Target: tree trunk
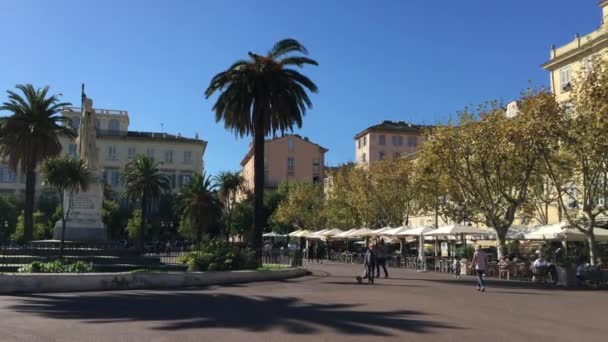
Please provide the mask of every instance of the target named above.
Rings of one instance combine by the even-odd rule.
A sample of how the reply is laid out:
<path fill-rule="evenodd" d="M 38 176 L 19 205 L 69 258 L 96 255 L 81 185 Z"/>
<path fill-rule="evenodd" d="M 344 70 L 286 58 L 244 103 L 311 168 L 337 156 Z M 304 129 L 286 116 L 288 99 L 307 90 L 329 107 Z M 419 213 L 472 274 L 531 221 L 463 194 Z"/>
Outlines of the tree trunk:
<path fill-rule="evenodd" d="M 264 144 L 265 140 L 264 119 L 260 109 L 256 109 L 254 115 L 254 222 L 252 244 L 256 254 L 256 259 L 259 266 L 262 264 L 262 245 L 263 243 L 262 236 L 265 224 L 263 200 L 264 192 L 264 152 L 265 148 Z"/>
<path fill-rule="evenodd" d="M 60 241 L 59 258 L 62 258 L 64 253 L 65 241 L 66 220 L 63 216 L 63 212 L 62 215 L 62 219 L 61 217 L 62 224 L 61 237 Z"/>
<path fill-rule="evenodd" d="M 499 260 L 505 255 L 506 255 L 506 236 L 508 229 L 499 228 L 495 228 L 496 234 L 496 238 L 497 256 Z"/>
<path fill-rule="evenodd" d="M 26 182 L 24 214 L 24 239 L 27 243 L 33 239 L 33 234 L 34 222 L 33 218 L 35 197 L 36 176 L 35 169 L 35 165 L 33 166 L 29 166 L 26 172 Z"/>
<path fill-rule="evenodd" d="M 591 265 L 597 265 L 597 252 L 595 235 L 592 233 L 588 234 L 587 235 L 587 240 L 589 247 L 589 261 Z"/>
<path fill-rule="evenodd" d="M 146 224 L 147 210 L 147 194 L 142 195 L 141 204 L 141 217 L 139 233 L 138 244 L 138 248 L 139 252 L 143 254 L 144 252 L 145 229 Z"/>

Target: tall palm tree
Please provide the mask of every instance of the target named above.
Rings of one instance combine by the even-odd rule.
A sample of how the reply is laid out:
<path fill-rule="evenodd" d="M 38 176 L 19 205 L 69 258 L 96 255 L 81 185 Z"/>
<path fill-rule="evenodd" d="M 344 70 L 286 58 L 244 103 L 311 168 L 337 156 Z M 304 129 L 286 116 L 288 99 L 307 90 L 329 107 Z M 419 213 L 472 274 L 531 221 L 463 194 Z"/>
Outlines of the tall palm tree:
<path fill-rule="evenodd" d="M 216 121 L 224 121 L 225 127 L 240 136 L 253 135 L 254 163 L 254 206 L 255 210 L 254 229 L 254 247 L 258 255 L 258 262 L 261 262 L 262 242 L 262 234 L 265 223 L 263 205 L 264 179 L 264 146 L 265 136 L 279 132 L 291 131 L 294 126 L 301 127 L 303 117 L 307 109 L 312 107 L 307 91 L 317 92 L 317 87 L 308 77 L 289 67 L 294 66 L 301 68 L 305 65 L 319 65 L 316 61 L 307 57 L 307 50 L 295 39 L 285 39 L 276 43 L 265 56 L 249 52 L 249 60 L 240 60 L 231 65 L 228 69 L 214 76 L 205 92 L 207 99 L 216 92 L 220 93 L 213 107 Z"/>
<path fill-rule="evenodd" d="M 225 217 L 226 218 L 225 227 L 227 228 L 230 223 L 238 191 L 242 189 L 245 180 L 239 172 L 224 171 L 219 173 L 215 178 L 215 180 L 219 187 L 219 191 L 218 192 L 224 205 Z M 228 229 L 225 229 L 226 238 L 228 239 Z"/>
<path fill-rule="evenodd" d="M 124 188 L 123 196 L 128 199 L 134 202 L 139 201 L 141 208 L 142 216 L 139 234 L 138 245 L 139 252 L 144 252 L 145 229 L 147 218 L 149 202 L 156 198 L 158 198 L 164 193 L 170 190 L 170 183 L 166 176 L 160 173 L 159 167 L 161 163 L 157 162 L 145 155 L 140 155 L 129 161 L 125 167 L 125 171 L 122 177 Z"/>
<path fill-rule="evenodd" d="M 15 87 L 23 94 L 8 90 L 8 101 L 4 102 L 0 109 L 12 113 L 0 121 L 0 154 L 8 157 L 10 167 L 15 171 L 19 169 L 26 175 L 26 185 L 24 215 L 24 237 L 26 241 L 32 240 L 33 228 L 33 219 L 36 179 L 36 168 L 41 161 L 51 156 L 59 155 L 62 148 L 59 137 L 75 138 L 75 134 L 71 127 L 69 118 L 58 115 L 69 103 L 60 101 L 60 95 L 48 95 L 49 87 L 36 88 L 30 84 L 24 85 L 20 84 Z"/>
<path fill-rule="evenodd" d="M 92 171 L 86 166 L 82 160 L 72 158 L 68 156 L 58 156 L 49 158 L 43 162 L 41 170 L 42 171 L 43 183 L 55 189 L 58 193 L 61 207 L 61 220 L 62 226 L 60 247 L 59 256 L 63 256 L 65 240 L 65 235 L 66 223 L 70 213 L 70 205 L 74 192 L 86 191 L 92 179 Z M 66 209 L 66 202 L 68 204 Z"/>
<path fill-rule="evenodd" d="M 184 187 L 177 197 L 178 201 L 178 206 L 183 219 L 188 220 L 189 225 L 195 229 L 197 242 L 201 242 L 203 232 L 209 228 L 209 226 L 218 221 L 221 215 L 222 205 L 217 195 L 216 187 L 211 177 L 204 174 L 195 174 L 189 184 Z"/>

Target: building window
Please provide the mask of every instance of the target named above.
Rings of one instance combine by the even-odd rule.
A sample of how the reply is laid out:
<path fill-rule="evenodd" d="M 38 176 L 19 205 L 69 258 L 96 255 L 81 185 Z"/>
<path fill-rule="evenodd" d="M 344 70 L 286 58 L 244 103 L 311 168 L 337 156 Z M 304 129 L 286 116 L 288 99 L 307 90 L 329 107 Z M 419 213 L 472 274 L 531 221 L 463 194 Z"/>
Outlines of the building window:
<path fill-rule="evenodd" d="M 73 158 L 76 158 L 77 156 L 77 145 L 75 144 L 70 144 L 69 146 L 68 155 Z"/>
<path fill-rule="evenodd" d="M 384 151 L 380 151 L 379 154 L 379 160 L 384 160 L 385 158 L 385 153 Z"/>
<path fill-rule="evenodd" d="M 357 139 L 357 143 L 359 150 L 361 147 L 361 139 L 359 139 L 358 141 Z"/>
<path fill-rule="evenodd" d="M 392 144 L 395 146 L 402 146 L 403 144 L 403 138 L 404 137 L 395 135 L 393 136 L 392 137 Z"/>
<path fill-rule="evenodd" d="M 320 160 L 318 158 L 314 158 L 316 159 L 313 159 L 313 171 L 320 171 Z"/>
<path fill-rule="evenodd" d="M 363 146 L 366 146 L 366 136 L 364 136 L 363 139 Z"/>
<path fill-rule="evenodd" d="M 287 161 L 288 163 L 287 162 L 288 166 L 288 170 L 290 171 L 293 171 L 295 168 L 295 159 L 293 157 L 289 157 Z"/>
<path fill-rule="evenodd" d="M 570 66 L 568 66 L 561 69 L 560 70 L 560 81 L 561 89 L 563 92 L 571 90 L 571 70 Z"/>
<path fill-rule="evenodd" d="M 184 154 L 184 164 L 190 164 L 192 161 L 192 152 L 190 151 L 185 151 Z"/>
<path fill-rule="evenodd" d="M 110 173 L 110 182 L 109 180 L 110 185 L 115 187 L 119 185 L 120 183 L 120 175 L 119 171 L 115 170 L 112 170 Z"/>
<path fill-rule="evenodd" d="M 169 182 L 171 188 L 174 189 L 176 188 L 176 175 L 174 174 L 167 174 L 165 175 Z"/>
<path fill-rule="evenodd" d="M 393 154 L 393 158 L 396 159 L 400 158 L 401 156 L 402 155 L 398 152 L 396 152 Z"/>
<path fill-rule="evenodd" d="M 408 136 L 408 147 L 417 147 L 418 145 L 418 137 L 416 136 Z"/>
<path fill-rule="evenodd" d="M 148 158 L 153 159 L 154 159 L 155 153 L 154 149 L 152 148 L 148 148 L 147 150 L 147 154 Z"/>
<path fill-rule="evenodd" d="M 117 159 L 116 145 L 115 147 L 115 145 L 110 145 L 112 146 L 108 146 L 107 160 L 111 160 L 112 161 Z"/>
<path fill-rule="evenodd" d="M 172 150 L 169 150 L 165 151 L 165 163 L 173 163 L 173 152 Z"/>
<path fill-rule="evenodd" d="M 366 155 L 367 154 L 363 153 L 361 159 L 363 163 L 366 163 L 367 162 Z"/>
<path fill-rule="evenodd" d="M 112 133 L 118 133 L 120 130 L 120 125 L 119 121 L 115 119 L 111 119 L 109 122 L 109 125 L 108 130 Z"/>
<path fill-rule="evenodd" d="M 320 184 L 320 177 L 318 176 L 313 176 L 313 184 Z"/>
<path fill-rule="evenodd" d="M 288 137 L 288 141 L 287 139 L 288 145 L 288 151 L 293 151 L 294 149 L 294 141 L 292 137 Z"/>
<path fill-rule="evenodd" d="M 185 186 L 189 184 L 191 181 L 192 176 L 189 174 L 180 174 L 178 178 L 178 185 L 180 188 Z"/>
<path fill-rule="evenodd" d="M 16 174 L 10 167 L 4 166 L 5 167 L 0 167 L 0 182 L 3 183 L 12 183 L 16 181 Z"/>
<path fill-rule="evenodd" d="M 385 135 L 379 135 L 379 145 L 384 146 L 386 142 L 385 139 L 386 141 L 386 139 Z"/>
<path fill-rule="evenodd" d="M 134 147 L 129 147 L 128 150 L 128 157 L 129 159 L 133 159 L 136 155 L 136 148 Z"/>

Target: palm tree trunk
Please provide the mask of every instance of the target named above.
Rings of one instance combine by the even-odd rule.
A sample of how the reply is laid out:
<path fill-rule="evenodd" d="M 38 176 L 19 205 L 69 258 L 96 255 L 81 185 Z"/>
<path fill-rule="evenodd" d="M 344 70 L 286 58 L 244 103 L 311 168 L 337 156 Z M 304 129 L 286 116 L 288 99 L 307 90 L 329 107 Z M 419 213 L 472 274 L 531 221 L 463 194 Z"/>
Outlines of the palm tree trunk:
<path fill-rule="evenodd" d="M 263 116 L 260 109 L 256 108 L 254 111 L 254 192 L 254 222 L 252 244 L 256 254 L 256 259 L 259 266 L 261 266 L 262 260 L 262 236 L 265 223 L 264 218 L 263 196 L 264 194 L 264 155 L 265 145 L 264 147 L 265 137 Z"/>
<path fill-rule="evenodd" d="M 66 224 L 67 219 L 66 214 L 64 200 L 65 200 L 63 191 L 59 191 L 59 198 L 61 202 L 61 216 L 62 226 L 60 242 L 59 257 L 60 258 L 64 257 L 63 256 L 65 240 L 65 236 Z"/>
<path fill-rule="evenodd" d="M 589 261 L 591 265 L 597 265 L 597 250 L 596 241 L 595 237 L 593 233 L 588 233 L 587 236 L 587 242 L 589 246 Z"/>
<path fill-rule="evenodd" d="M 143 254 L 144 252 L 145 229 L 146 225 L 147 209 L 147 194 L 144 193 L 141 200 L 141 217 L 139 233 L 138 244 L 138 248 L 139 252 Z"/>
<path fill-rule="evenodd" d="M 35 197 L 36 176 L 35 169 L 35 165 L 29 165 L 26 171 L 26 186 L 25 195 L 24 218 L 24 239 L 27 243 L 33 239 L 33 230 L 34 222 L 33 218 Z"/>

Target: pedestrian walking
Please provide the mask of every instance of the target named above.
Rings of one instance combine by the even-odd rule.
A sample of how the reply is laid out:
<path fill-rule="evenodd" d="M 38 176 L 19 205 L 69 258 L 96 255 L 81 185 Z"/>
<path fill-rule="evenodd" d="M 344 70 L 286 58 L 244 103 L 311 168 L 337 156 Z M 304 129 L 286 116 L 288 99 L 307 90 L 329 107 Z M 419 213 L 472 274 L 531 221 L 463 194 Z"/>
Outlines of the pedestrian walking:
<path fill-rule="evenodd" d="M 317 264 L 322 263 L 321 259 L 322 257 L 322 247 L 320 241 L 315 244 L 314 252 Z"/>
<path fill-rule="evenodd" d="M 380 270 L 381 266 L 384 272 L 385 278 L 388 278 L 388 273 L 386 265 L 386 260 L 388 256 L 388 247 L 387 247 L 382 239 L 381 238 L 379 244 L 376 250 L 377 263 L 376 266 L 376 277 L 380 279 Z"/>
<path fill-rule="evenodd" d="M 313 252 L 314 248 L 314 243 L 310 242 L 307 248 L 307 258 L 309 263 L 312 263 L 314 258 Z"/>
<path fill-rule="evenodd" d="M 477 246 L 471 263 L 475 270 L 477 275 L 477 291 L 485 292 L 486 286 L 485 288 L 485 283 L 483 278 L 487 269 L 489 256 L 482 250 L 480 246 Z"/>
<path fill-rule="evenodd" d="M 362 276 L 356 277 L 358 283 L 362 283 L 362 280 L 368 278 L 368 283 L 373 284 L 374 282 L 375 269 L 377 261 L 376 256 L 374 249 L 374 245 L 370 243 L 365 254 L 364 259 L 364 270 Z"/>
<path fill-rule="evenodd" d="M 461 278 L 461 266 L 460 262 L 461 258 L 460 256 L 456 256 L 453 261 L 452 269 L 454 276 L 454 278 L 459 279 Z"/>

